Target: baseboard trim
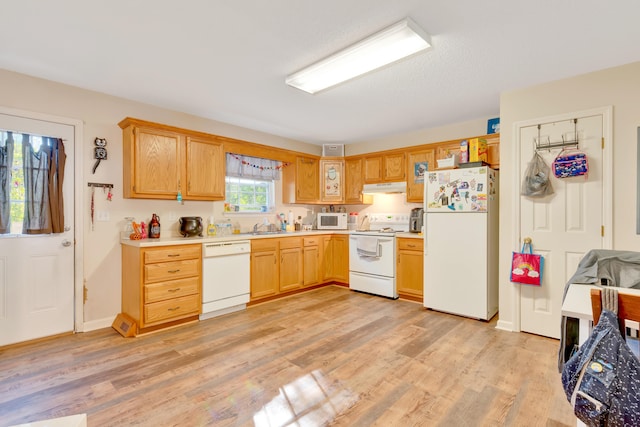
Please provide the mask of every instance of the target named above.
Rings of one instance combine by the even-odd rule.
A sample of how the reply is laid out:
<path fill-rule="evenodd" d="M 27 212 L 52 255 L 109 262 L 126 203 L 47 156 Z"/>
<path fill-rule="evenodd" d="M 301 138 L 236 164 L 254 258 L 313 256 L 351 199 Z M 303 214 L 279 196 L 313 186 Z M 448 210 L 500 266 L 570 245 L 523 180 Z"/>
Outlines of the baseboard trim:
<path fill-rule="evenodd" d="M 496 325 L 496 329 L 512 332 L 516 332 L 515 331 L 513 328 L 513 324 L 514 323 L 505 321 L 499 320 L 498 321 Z"/>
<path fill-rule="evenodd" d="M 83 323 L 83 332 L 87 332 L 105 328 L 110 328 L 117 314 L 114 314 L 113 316 L 105 318 L 94 320 L 87 322 Z"/>

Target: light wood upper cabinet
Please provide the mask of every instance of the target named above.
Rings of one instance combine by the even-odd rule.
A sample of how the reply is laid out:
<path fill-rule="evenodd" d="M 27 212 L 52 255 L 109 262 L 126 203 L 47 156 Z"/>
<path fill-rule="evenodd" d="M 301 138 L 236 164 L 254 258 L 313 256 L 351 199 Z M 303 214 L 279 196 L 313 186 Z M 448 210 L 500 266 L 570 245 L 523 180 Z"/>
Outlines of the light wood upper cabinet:
<path fill-rule="evenodd" d="M 383 181 L 383 175 L 382 156 L 369 156 L 364 158 L 363 162 L 363 179 L 364 183 L 378 183 Z"/>
<path fill-rule="evenodd" d="M 362 186 L 363 186 L 362 163 L 362 159 L 351 158 L 345 160 L 345 177 L 344 181 L 345 185 L 345 203 L 363 203 Z"/>
<path fill-rule="evenodd" d="M 126 118 L 118 124 L 123 130 L 123 190 L 125 198 L 168 199 L 176 199 L 180 192 L 184 200 L 224 200 L 225 176 L 223 145 L 215 137 L 134 119 Z"/>
<path fill-rule="evenodd" d="M 201 200 L 223 200 L 225 197 L 225 155 L 222 143 L 205 139 L 191 137 L 187 137 L 186 142 L 186 190 L 183 196 L 188 199 Z"/>
<path fill-rule="evenodd" d="M 499 151 L 500 139 L 500 134 L 488 134 L 477 138 L 485 139 L 487 143 L 487 162 L 491 168 L 498 170 L 500 167 L 500 155 Z M 467 141 L 471 138 L 466 138 L 457 140 L 449 141 L 437 144 L 436 159 L 443 159 L 454 153 L 459 153 L 460 147 L 460 142 L 466 139 Z M 437 164 L 434 164 L 434 169 L 437 168 Z"/>
<path fill-rule="evenodd" d="M 407 189 L 406 198 L 407 202 L 412 202 L 419 203 L 423 202 L 424 196 L 424 180 L 426 176 L 426 171 L 435 169 L 435 149 L 427 149 L 429 150 L 412 151 L 407 154 Z"/>
<path fill-rule="evenodd" d="M 405 156 L 404 152 L 398 152 L 381 155 L 369 156 L 364 156 L 364 183 L 376 183 L 401 181 L 405 180 L 406 175 L 405 162 Z"/>
<path fill-rule="evenodd" d="M 301 156 L 297 156 L 294 165 L 284 168 L 283 173 L 283 203 L 318 203 L 320 197 L 319 186 L 320 182 L 319 173 L 319 160 L 316 158 Z"/>
<path fill-rule="evenodd" d="M 176 133 L 143 127 L 133 127 L 126 129 L 123 141 L 124 149 L 124 197 L 134 198 L 138 197 L 143 198 L 173 199 L 177 197 L 180 181 L 180 167 L 182 150 L 184 142 L 184 137 Z"/>
<path fill-rule="evenodd" d="M 487 139 L 488 161 L 490 167 L 497 170 L 500 168 L 500 139 L 499 135 L 488 135 Z"/>
<path fill-rule="evenodd" d="M 454 154 L 458 155 L 460 151 L 460 142 L 463 140 L 456 140 L 454 141 L 449 141 L 445 143 L 439 144 L 437 150 L 436 155 L 436 159 L 445 159 Z M 434 169 L 437 169 L 437 164 L 438 163 L 434 164 Z"/>
<path fill-rule="evenodd" d="M 404 151 L 400 153 L 388 154 L 383 156 L 383 160 L 384 170 L 383 180 L 389 182 L 399 181 L 403 181 L 406 177 L 406 173 L 405 156 Z"/>

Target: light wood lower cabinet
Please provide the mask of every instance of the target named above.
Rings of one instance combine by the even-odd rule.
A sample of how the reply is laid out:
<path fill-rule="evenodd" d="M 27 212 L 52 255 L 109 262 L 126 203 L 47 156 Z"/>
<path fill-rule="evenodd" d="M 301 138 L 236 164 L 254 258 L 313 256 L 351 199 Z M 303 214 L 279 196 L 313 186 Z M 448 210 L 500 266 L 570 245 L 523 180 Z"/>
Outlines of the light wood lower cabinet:
<path fill-rule="evenodd" d="M 403 296 L 423 298 L 423 273 L 424 269 L 423 246 L 423 240 L 418 238 L 403 238 L 399 237 L 397 240 L 397 259 L 396 280 L 398 293 Z"/>
<path fill-rule="evenodd" d="M 301 288 L 303 284 L 303 258 L 302 239 L 298 237 L 279 238 L 280 250 L 280 264 L 279 287 L 280 292 L 285 292 Z"/>
<path fill-rule="evenodd" d="M 314 235 L 302 237 L 265 238 L 252 240 L 251 265 L 251 300 L 254 301 L 287 293 L 309 287 L 335 281 L 348 283 L 348 235 Z"/>
<path fill-rule="evenodd" d="M 251 299 L 253 300 L 276 295 L 279 291 L 279 239 L 273 238 L 267 239 L 251 240 Z"/>
<path fill-rule="evenodd" d="M 348 283 L 348 260 L 349 256 L 348 239 L 348 235 L 328 235 L 323 237 L 323 276 L 322 278 L 324 282 L 331 281 L 336 281 L 344 283 Z"/>
<path fill-rule="evenodd" d="M 200 243 L 193 245 L 181 245 L 140 248 L 122 244 L 122 311 L 136 322 L 138 334 L 168 326 L 184 321 L 196 320 L 201 311 L 201 276 L 202 264 Z"/>
<path fill-rule="evenodd" d="M 251 245 L 251 299 L 255 300 L 302 288 L 303 283 L 303 254 L 301 237 L 287 237 L 285 238 L 269 238 L 252 240 Z"/>
<path fill-rule="evenodd" d="M 321 282 L 321 265 L 322 261 L 320 247 L 320 238 L 316 236 L 312 237 L 303 237 L 303 243 L 304 275 L 303 286 L 310 286 L 318 284 Z"/>

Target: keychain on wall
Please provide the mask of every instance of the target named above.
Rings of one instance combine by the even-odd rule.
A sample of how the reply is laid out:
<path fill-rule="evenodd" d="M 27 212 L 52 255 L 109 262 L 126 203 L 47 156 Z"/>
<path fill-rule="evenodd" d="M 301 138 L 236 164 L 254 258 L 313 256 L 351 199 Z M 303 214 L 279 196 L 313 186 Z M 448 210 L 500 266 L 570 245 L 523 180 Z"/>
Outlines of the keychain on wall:
<path fill-rule="evenodd" d="M 95 146 L 94 151 L 94 159 L 96 159 L 96 162 L 93 167 L 92 172 L 94 175 L 97 168 L 102 160 L 107 160 L 107 149 L 106 151 L 107 140 L 104 138 L 95 138 L 94 143 Z"/>

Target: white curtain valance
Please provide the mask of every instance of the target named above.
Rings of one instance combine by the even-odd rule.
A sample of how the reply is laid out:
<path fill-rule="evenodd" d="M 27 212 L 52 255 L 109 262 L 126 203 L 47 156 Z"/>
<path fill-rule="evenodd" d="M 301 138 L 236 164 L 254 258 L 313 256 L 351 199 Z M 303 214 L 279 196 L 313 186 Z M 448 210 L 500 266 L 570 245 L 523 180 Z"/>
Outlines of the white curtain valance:
<path fill-rule="evenodd" d="M 283 166 L 280 162 L 273 160 L 235 154 L 233 153 L 227 153 L 226 158 L 226 176 L 271 180 L 280 180 L 280 170 Z"/>

